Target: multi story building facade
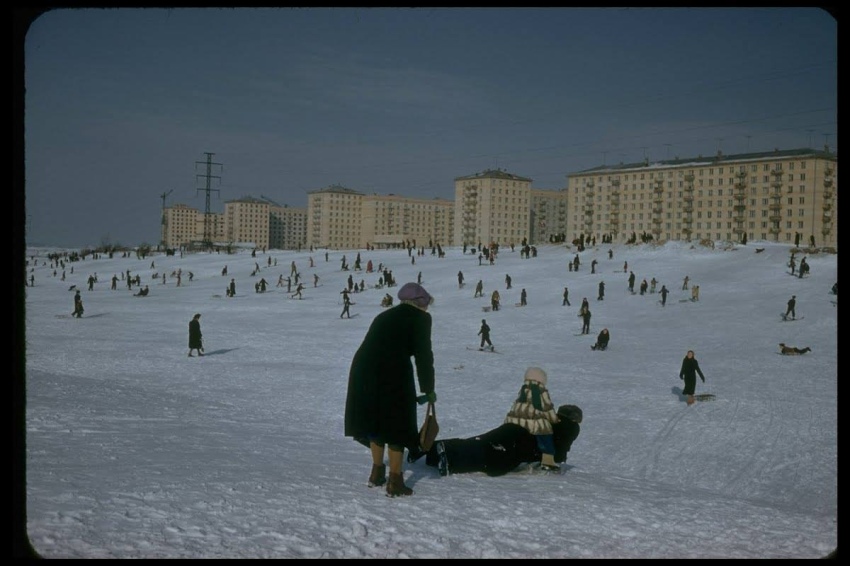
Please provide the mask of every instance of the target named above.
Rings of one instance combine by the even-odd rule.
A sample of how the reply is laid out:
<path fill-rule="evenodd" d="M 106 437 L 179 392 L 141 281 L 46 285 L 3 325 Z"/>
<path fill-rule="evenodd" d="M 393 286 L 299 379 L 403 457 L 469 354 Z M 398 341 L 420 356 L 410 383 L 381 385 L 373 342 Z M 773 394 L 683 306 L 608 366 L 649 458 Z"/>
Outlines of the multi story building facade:
<path fill-rule="evenodd" d="M 307 208 L 295 208 L 271 203 L 269 210 L 269 249 L 301 249 L 306 245 L 307 226 Z"/>
<path fill-rule="evenodd" d="M 553 190 L 531 189 L 530 226 L 530 236 L 529 243 L 534 244 L 552 243 L 566 240 L 568 213 L 568 193 L 563 190 Z"/>
<path fill-rule="evenodd" d="M 531 179 L 512 174 L 501 170 L 488 170 L 474 175 L 455 178 L 455 194 L 454 245 L 459 246 L 468 245 L 472 246 L 498 244 L 502 245 L 519 244 L 530 235 L 531 225 Z"/>
<path fill-rule="evenodd" d="M 822 151 L 804 149 L 742 154 L 725 156 L 719 152 L 716 156 L 598 167 L 568 175 L 567 185 L 569 213 L 568 241 L 583 235 L 587 237 L 611 236 L 612 242 L 624 242 L 636 236 L 651 235 L 654 241 L 679 240 L 725 240 L 729 241 L 762 240 L 809 245 L 837 248 L 837 157 L 826 148 Z"/>
<path fill-rule="evenodd" d="M 494 169 L 454 179 L 455 200 L 408 198 L 396 195 L 370 195 L 336 184 L 309 193 L 307 209 L 279 205 L 266 198 L 245 197 L 226 202 L 224 214 L 205 214 L 181 203 L 162 210 L 162 240 L 169 248 L 201 243 L 208 232 L 215 243 L 247 243 L 273 249 L 297 249 L 308 247 L 343 249 L 396 246 L 416 241 L 416 245 L 503 245 L 573 240 L 583 235 L 623 243 L 638 235 L 656 240 L 768 240 L 796 244 L 837 248 L 837 156 L 826 148 L 822 151 L 804 149 L 682 159 L 601 166 L 568 175 L 566 188 L 559 190 L 532 189 L 532 179 Z"/>
<path fill-rule="evenodd" d="M 223 241 L 225 237 L 225 218 L 223 214 L 217 213 L 206 214 L 184 204 L 177 204 L 163 209 L 162 214 L 162 230 L 161 241 L 168 248 L 179 248 L 204 242 L 204 235 L 208 229 L 212 241 Z"/>
<path fill-rule="evenodd" d="M 391 247 L 414 241 L 420 246 L 428 242 L 445 244 L 451 242 L 453 221 L 453 202 L 442 199 L 427 200 L 407 198 L 394 195 L 368 195 L 336 184 L 308 193 L 307 240 L 309 246 L 336 249 L 362 248 L 371 245 L 378 247 Z"/>

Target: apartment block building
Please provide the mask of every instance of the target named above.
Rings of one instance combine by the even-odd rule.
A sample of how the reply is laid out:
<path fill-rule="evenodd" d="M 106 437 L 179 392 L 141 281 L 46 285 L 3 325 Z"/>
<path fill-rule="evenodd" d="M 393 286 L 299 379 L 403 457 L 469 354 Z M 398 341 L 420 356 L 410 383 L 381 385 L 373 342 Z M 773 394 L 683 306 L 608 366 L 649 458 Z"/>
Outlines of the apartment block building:
<path fill-rule="evenodd" d="M 336 249 L 362 248 L 371 245 L 378 247 L 388 247 L 414 241 L 420 247 L 429 243 L 449 245 L 451 241 L 454 212 L 454 202 L 443 199 L 428 200 L 403 197 L 396 195 L 370 195 L 338 185 L 333 185 L 309 193 L 307 219 L 308 246 Z"/>
<path fill-rule="evenodd" d="M 306 241 L 306 208 L 293 208 L 275 203 L 266 198 L 243 197 L 225 202 L 223 213 L 206 213 L 182 204 L 176 204 L 163 210 L 162 225 L 162 243 L 167 247 L 176 248 L 190 246 L 201 246 L 208 241 L 216 245 L 250 243 L 260 248 L 296 249 Z"/>
<path fill-rule="evenodd" d="M 799 237 L 801 245 L 810 245 L 812 238 L 817 246 L 837 248 L 837 157 L 826 146 L 823 151 L 803 149 L 729 155 L 718 152 L 715 156 L 603 166 L 568 175 L 567 185 L 569 216 L 568 241 L 583 235 L 587 237 L 610 235 L 613 242 L 624 242 L 635 236 L 651 235 L 654 241 L 679 240 L 725 240 L 738 242 L 744 240 L 765 240 L 794 244 Z"/>
<path fill-rule="evenodd" d="M 503 245 L 518 244 L 530 236 L 531 224 L 531 179 L 512 174 L 498 169 L 455 178 L 455 199 L 454 246 L 468 245 L 472 246 L 498 244 Z"/>
<path fill-rule="evenodd" d="M 212 213 L 208 215 L 203 212 L 184 204 L 176 204 L 163 209 L 161 227 L 161 243 L 170 248 L 177 248 L 201 243 L 205 240 L 204 235 L 208 232 L 211 241 L 225 241 L 225 215 L 220 213 Z"/>
<path fill-rule="evenodd" d="M 691 158 L 601 166 L 567 175 L 566 187 L 559 190 L 532 189 L 532 179 L 496 169 L 454 179 L 455 200 L 406 198 L 398 195 L 369 195 L 337 184 L 308 193 L 308 208 L 293 208 L 262 198 L 245 197 L 226 202 L 224 214 L 205 214 L 180 203 L 162 211 L 162 241 L 169 247 L 205 242 L 205 233 L 216 243 L 246 243 L 273 249 L 298 249 L 306 247 L 341 249 L 394 246 L 415 240 L 418 246 L 436 244 L 462 246 L 521 244 L 524 239 L 533 244 L 576 239 L 581 235 L 619 242 L 649 235 L 656 241 L 677 240 L 769 240 L 794 244 L 799 237 L 801 244 L 837 248 L 837 156 L 826 148 L 822 151 L 803 149 Z"/>

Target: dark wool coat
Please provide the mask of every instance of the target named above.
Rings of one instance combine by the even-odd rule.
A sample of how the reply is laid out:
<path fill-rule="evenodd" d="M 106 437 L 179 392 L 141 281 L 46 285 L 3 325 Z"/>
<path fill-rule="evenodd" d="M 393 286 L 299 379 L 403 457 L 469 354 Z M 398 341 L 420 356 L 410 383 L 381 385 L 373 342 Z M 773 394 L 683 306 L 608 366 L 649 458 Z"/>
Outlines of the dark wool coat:
<path fill-rule="evenodd" d="M 523 463 L 539 462 L 542 456 L 535 437 L 520 425 L 513 423 L 505 423 L 500 426 L 480 435 L 464 439 L 453 438 L 439 441 L 445 451 L 447 462 L 448 474 L 483 472 L 490 476 L 499 476 L 509 473 Z M 555 461 L 561 463 L 565 462 L 570 448 L 580 431 L 580 424 L 563 418 L 554 428 Z M 439 455 L 436 441 L 426 456 L 426 464 L 435 467 L 439 465 Z"/>
<path fill-rule="evenodd" d="M 420 391 L 425 394 L 434 391 L 434 370 L 431 337 L 432 320 L 430 313 L 403 302 L 376 316 L 354 357 L 350 368 L 344 420 L 344 434 L 369 447 L 369 434 L 375 435 L 380 442 L 405 446 L 410 450 L 418 450 L 418 426 L 413 357 Z"/>
<path fill-rule="evenodd" d="M 693 395 L 695 390 L 696 380 L 696 374 L 698 374 L 704 383 L 704 376 L 700 369 L 698 361 L 694 358 L 689 358 L 686 356 L 683 360 L 679 375 L 684 378 L 685 385 L 682 394 L 685 395 Z"/>
<path fill-rule="evenodd" d="M 189 348 L 193 349 L 197 348 L 198 349 L 202 348 L 202 336 L 199 319 L 192 319 L 189 323 Z"/>

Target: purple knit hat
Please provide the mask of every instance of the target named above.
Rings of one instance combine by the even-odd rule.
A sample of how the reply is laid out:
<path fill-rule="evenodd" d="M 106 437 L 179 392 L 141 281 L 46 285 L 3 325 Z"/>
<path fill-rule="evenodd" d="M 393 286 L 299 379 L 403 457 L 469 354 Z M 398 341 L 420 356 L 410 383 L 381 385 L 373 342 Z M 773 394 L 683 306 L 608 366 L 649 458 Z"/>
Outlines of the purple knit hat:
<path fill-rule="evenodd" d="M 429 306 L 433 301 L 432 296 L 420 285 L 410 281 L 401 287 L 398 293 L 398 299 L 401 301 L 410 301 L 423 309 Z"/>

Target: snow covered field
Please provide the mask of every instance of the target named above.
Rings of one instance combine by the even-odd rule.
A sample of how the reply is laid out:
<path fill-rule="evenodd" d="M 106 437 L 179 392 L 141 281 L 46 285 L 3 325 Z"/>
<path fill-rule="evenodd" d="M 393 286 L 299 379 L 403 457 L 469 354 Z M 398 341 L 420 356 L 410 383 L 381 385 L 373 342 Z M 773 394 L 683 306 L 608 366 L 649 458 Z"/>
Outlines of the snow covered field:
<path fill-rule="evenodd" d="M 396 250 L 361 251 L 362 262 L 384 263 L 400 285 L 418 278 L 437 301 L 431 308 L 441 438 L 473 436 L 500 425 L 531 364 L 546 369 L 554 404 L 574 403 L 584 410 L 583 428 L 559 474 L 524 468 L 497 479 L 474 473 L 442 477 L 422 459 L 404 468 L 413 497 L 389 499 L 380 488 L 366 488 L 371 459 L 364 448 L 342 434 L 348 366 L 385 294 L 399 289 L 371 289 L 353 296 L 352 319 L 340 320 L 340 293 L 350 272 L 339 270 L 343 253 L 352 267 L 357 251 L 271 252 L 90 259 L 66 265 L 66 281 L 54 276 L 44 249 L 29 249 L 25 312 L 26 530 L 33 548 L 45 558 L 821 558 L 837 548 L 837 305 L 829 290 L 837 280 L 837 254 L 805 254 L 812 271 L 804 280 L 788 275 L 789 246 L 767 241 L 725 249 L 686 244 L 599 246 L 582 251 L 580 272 L 567 271 L 576 250 L 543 245 L 534 259 L 503 249 L 493 267 L 450 247 L 445 258 Z M 680 395 L 679 365 L 687 350 L 694 349 L 706 378 L 696 393 L 713 393 L 717 400 L 688 406 Z M 629 294 L 624 261 L 640 282 L 654 277 L 671 291 L 664 308 L 658 294 Z M 276 284 L 294 259 L 305 285 L 304 300 L 293 300 Z M 207 356 L 187 358 L 188 321 L 199 312 Z M 487 319 L 498 355 L 473 351 L 482 317 Z M 150 287 L 149 297 L 134 297 L 120 276 L 128 269 Z M 590 335 L 581 335 L 577 308 L 586 296 L 593 314 Z M 71 319 L 73 284 L 82 289 L 85 317 Z M 610 349 L 597 353 L 589 348 L 603 326 L 611 331 Z M 782 322 L 780 316 L 792 294 L 797 296 L 797 322 Z M 803 356 L 779 356 L 779 342 L 813 349 Z M 494 288 L 502 294 L 502 311 L 482 312 Z M 680 288 L 686 274 L 701 290 L 698 303 Z M 355 283 L 377 284 L 378 273 L 353 272 Z M 151 278 L 182 269 L 182 282 Z M 224 296 L 231 277 L 236 279 L 237 297 Z M 477 280 L 483 280 L 485 298 L 472 298 Z M 270 284 L 265 294 L 253 291 L 261 276 Z M 528 291 L 528 307 L 516 308 L 522 288 Z M 569 286 L 571 306 L 561 306 L 563 287 Z M 605 301 L 596 300 L 600 280 L 606 283 Z M 85 280 L 96 271 L 99 280 L 89 292 Z M 457 271 L 463 270 L 467 286 L 458 290 Z M 117 291 L 109 289 L 112 275 L 119 276 Z"/>

